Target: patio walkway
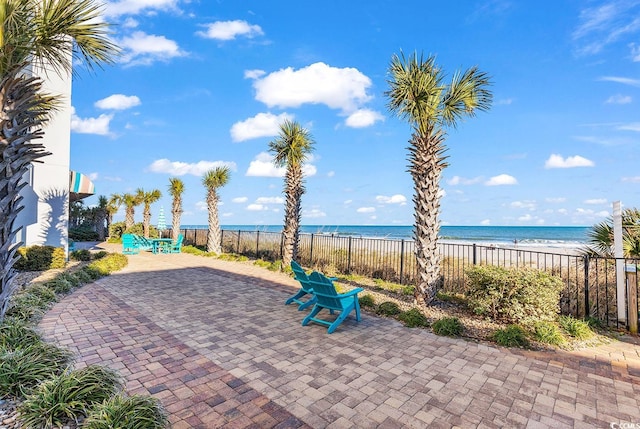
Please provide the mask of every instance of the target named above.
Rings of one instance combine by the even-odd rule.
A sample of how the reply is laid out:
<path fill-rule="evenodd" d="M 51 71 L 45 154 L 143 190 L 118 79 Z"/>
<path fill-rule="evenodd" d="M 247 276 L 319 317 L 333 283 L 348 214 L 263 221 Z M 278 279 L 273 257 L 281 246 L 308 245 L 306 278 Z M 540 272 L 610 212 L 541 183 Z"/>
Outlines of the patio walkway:
<path fill-rule="evenodd" d="M 96 363 L 114 367 L 125 377 L 127 392 L 154 395 L 167 407 L 174 428 L 268 428 L 313 428 L 488 427 L 567 428 L 610 427 L 610 423 L 640 423 L 640 346 L 622 342 L 572 353 L 514 351 L 458 339 L 441 338 L 424 330 L 408 329 L 395 321 L 365 314 L 358 325 L 351 317 L 329 336 L 321 325 L 300 326 L 303 315 L 295 306 L 283 306 L 284 299 L 293 292 L 296 283 L 286 276 L 243 263 L 233 263 L 184 254 L 168 255 L 144 253 L 130 257 L 128 268 L 76 291 L 50 310 L 40 324 L 45 336 L 71 348 L 78 355 L 78 366 Z"/>

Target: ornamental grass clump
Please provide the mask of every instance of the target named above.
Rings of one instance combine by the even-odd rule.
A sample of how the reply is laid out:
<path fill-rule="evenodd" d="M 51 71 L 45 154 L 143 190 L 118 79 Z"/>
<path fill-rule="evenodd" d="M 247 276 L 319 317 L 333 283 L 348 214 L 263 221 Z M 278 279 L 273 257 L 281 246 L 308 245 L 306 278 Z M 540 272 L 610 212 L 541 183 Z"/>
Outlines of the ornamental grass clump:
<path fill-rule="evenodd" d="M 11 351 L 21 348 L 25 348 L 42 341 L 40 335 L 32 328 L 22 321 L 9 319 L 0 325 L 0 349 Z"/>
<path fill-rule="evenodd" d="M 427 318 L 420 310 L 416 308 L 411 309 L 403 312 L 398 315 L 398 319 L 403 322 L 406 326 L 410 328 L 421 327 L 425 327 L 429 326 L 429 322 Z"/>
<path fill-rule="evenodd" d="M 521 327 L 517 325 L 510 325 L 505 328 L 496 330 L 492 335 L 491 338 L 498 344 L 505 347 L 519 347 L 524 348 L 529 347 L 530 343 L 527 337 L 525 330 Z"/>
<path fill-rule="evenodd" d="M 375 307 L 375 301 L 372 295 L 368 294 L 358 297 L 358 299 L 360 306 L 372 308 Z"/>
<path fill-rule="evenodd" d="M 533 331 L 533 335 L 536 340 L 542 343 L 558 346 L 566 342 L 564 337 L 555 323 L 542 321 L 534 324 Z"/>
<path fill-rule="evenodd" d="M 376 314 L 381 315 L 391 316 L 395 316 L 401 313 L 401 310 L 396 302 L 386 301 L 378 305 L 376 309 Z"/>
<path fill-rule="evenodd" d="M 41 383 L 18 408 L 22 423 L 27 427 L 61 427 L 71 422 L 77 422 L 85 417 L 93 406 L 107 400 L 122 390 L 122 383 L 118 373 L 108 368 L 96 365 L 92 365 L 81 369 L 65 372 Z"/>
<path fill-rule="evenodd" d="M 432 324 L 432 328 L 434 333 L 441 336 L 458 337 L 462 335 L 464 328 L 462 324 L 458 318 L 454 317 L 446 317 L 438 320 Z"/>
<path fill-rule="evenodd" d="M 561 316 L 559 319 L 559 323 L 563 330 L 569 335 L 579 340 L 585 340 L 593 337 L 594 333 L 586 321 L 577 319 L 570 316 Z"/>
<path fill-rule="evenodd" d="M 82 427 L 86 429 L 111 429 L 115 428 L 138 429 L 163 429 L 169 427 L 167 415 L 160 402 L 156 399 L 152 397 L 140 396 L 126 396 L 119 394 L 95 406 L 85 420 Z"/>
<path fill-rule="evenodd" d="M 495 320 L 526 326 L 530 326 L 539 321 L 551 321 L 555 320 L 559 312 L 560 293 L 564 286 L 561 279 L 544 271 L 528 268 L 508 268 L 493 266 L 474 266 L 467 269 L 468 287 L 467 294 L 469 307 L 477 314 L 488 316 Z"/>

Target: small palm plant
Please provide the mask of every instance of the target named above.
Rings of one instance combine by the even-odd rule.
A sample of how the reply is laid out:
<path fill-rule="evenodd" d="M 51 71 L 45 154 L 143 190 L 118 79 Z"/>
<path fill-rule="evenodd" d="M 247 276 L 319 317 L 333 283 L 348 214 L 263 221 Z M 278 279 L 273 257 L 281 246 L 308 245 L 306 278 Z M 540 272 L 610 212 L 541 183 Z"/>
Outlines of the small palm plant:
<path fill-rule="evenodd" d="M 113 216 L 117 213 L 119 209 L 122 204 L 122 195 L 116 194 L 112 194 L 109 199 L 106 207 L 107 215 L 107 220 L 106 218 L 107 226 L 107 231 L 111 232 L 110 231 L 110 226 L 113 222 Z"/>
<path fill-rule="evenodd" d="M 144 206 L 143 213 L 143 233 L 144 237 L 149 238 L 150 227 L 151 219 L 151 204 L 152 204 L 160 199 L 162 195 L 160 191 L 156 189 L 149 191 L 144 191 L 141 187 L 137 191 L 137 196 L 139 200 Z"/>
<path fill-rule="evenodd" d="M 588 233 L 588 246 L 582 253 L 592 256 L 614 257 L 613 218 L 609 217 L 604 221 L 593 226 Z M 622 236 L 623 254 L 625 258 L 640 258 L 640 210 L 636 208 L 629 208 L 622 211 Z"/>
<path fill-rule="evenodd" d="M 226 167 L 217 167 L 206 172 L 203 177 L 202 182 L 207 190 L 207 196 L 206 200 L 208 209 L 208 224 L 207 247 L 207 252 L 222 253 L 221 236 L 218 212 L 218 206 L 219 200 L 218 189 L 226 185 L 230 178 L 230 168 Z"/>
<path fill-rule="evenodd" d="M 283 244 L 282 267 L 288 267 L 292 260 L 297 259 L 299 239 L 299 230 L 301 214 L 301 200 L 305 190 L 304 184 L 303 165 L 308 159 L 314 147 L 314 141 L 310 133 L 297 122 L 286 120 L 280 126 L 280 131 L 278 137 L 269 143 L 270 151 L 274 157 L 273 161 L 276 167 L 286 167 L 286 172 L 284 189 L 285 199 L 285 212 L 283 234 Z"/>
<path fill-rule="evenodd" d="M 127 193 L 122 195 L 122 203 L 125 207 L 125 230 L 131 229 L 135 223 L 135 207 L 139 205 L 141 202 L 139 194 L 133 194 Z"/>
<path fill-rule="evenodd" d="M 180 233 L 180 228 L 181 222 L 180 222 L 182 211 L 182 195 L 184 191 L 184 183 L 181 179 L 177 178 L 169 178 L 169 192 L 173 198 L 172 203 L 172 239 L 177 240 Z"/>

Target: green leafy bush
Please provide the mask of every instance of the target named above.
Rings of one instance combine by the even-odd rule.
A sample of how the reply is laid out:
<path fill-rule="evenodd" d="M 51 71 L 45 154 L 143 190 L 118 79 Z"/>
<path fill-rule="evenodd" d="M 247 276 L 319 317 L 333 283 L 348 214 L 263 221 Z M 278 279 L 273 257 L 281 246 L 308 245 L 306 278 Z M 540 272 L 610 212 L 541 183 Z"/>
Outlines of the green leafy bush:
<path fill-rule="evenodd" d="M 42 271 L 50 269 L 64 268 L 66 264 L 66 256 L 65 252 L 62 248 L 58 248 L 51 246 L 44 246 L 34 245 L 36 246 L 22 247 L 18 249 L 19 258 L 14 265 L 15 268 L 20 271 Z"/>
<path fill-rule="evenodd" d="M 0 348 L 0 392 L 14 397 L 23 398 L 28 394 L 39 384 L 43 381 L 60 374 L 72 361 L 71 353 L 54 345 L 42 342 L 38 342 L 31 345 L 14 349 Z"/>
<path fill-rule="evenodd" d="M 6 316 L 15 320 L 24 321 L 28 321 L 39 318 L 44 314 L 44 310 L 48 308 L 49 303 L 38 296 L 25 291 L 13 295 L 6 313 Z"/>
<path fill-rule="evenodd" d="M 111 254 L 103 258 L 92 262 L 87 266 L 95 270 L 105 276 L 122 269 L 127 266 L 128 262 L 126 255 L 118 254 Z"/>
<path fill-rule="evenodd" d="M 123 221 L 121 222 L 115 222 L 110 224 L 109 229 L 109 242 L 111 242 L 111 240 L 116 240 L 114 241 L 119 242 L 126 229 L 125 222 Z"/>
<path fill-rule="evenodd" d="M 360 306 L 372 308 L 375 307 L 375 302 L 373 296 L 369 294 L 366 294 L 358 298 Z"/>
<path fill-rule="evenodd" d="M 566 341 L 564 337 L 556 324 L 551 322 L 542 321 L 534 324 L 534 328 L 533 333 L 535 339 L 540 342 L 547 344 L 556 345 L 556 346 L 560 345 Z"/>
<path fill-rule="evenodd" d="M 17 320 L 6 320 L 4 323 L 0 324 L 0 349 L 8 351 L 12 351 L 21 348 L 26 348 L 42 341 L 40 335 L 32 328 L 24 322 Z"/>
<path fill-rule="evenodd" d="M 78 279 L 79 283 L 80 284 L 84 284 L 92 282 L 94 280 L 92 276 L 86 271 L 81 269 L 73 273 L 73 277 L 74 276 Z"/>
<path fill-rule="evenodd" d="M 158 400 L 152 397 L 142 396 L 133 396 L 129 397 L 121 395 L 116 395 L 108 400 L 95 406 L 83 424 L 83 428 L 90 429 L 110 429 L 114 428 L 133 429 L 163 429 L 169 427 L 169 423 L 166 413 Z"/>
<path fill-rule="evenodd" d="M 529 346 L 529 341 L 527 338 L 526 333 L 524 329 L 517 325 L 510 325 L 503 329 L 499 329 L 495 331 L 492 335 L 492 339 L 497 343 L 502 346 L 509 347 L 520 347 L 524 348 Z"/>
<path fill-rule="evenodd" d="M 582 340 L 588 339 L 592 337 L 594 333 L 587 322 L 583 320 L 576 319 L 570 316 L 561 316 L 559 319 L 559 324 L 567 334 L 577 339 Z"/>
<path fill-rule="evenodd" d="M 91 252 L 87 249 L 78 249 L 80 250 L 75 250 L 70 253 L 70 258 L 77 261 L 90 261 L 92 258 Z"/>
<path fill-rule="evenodd" d="M 467 295 L 470 308 L 478 314 L 486 315 L 495 319 L 529 326 L 538 321 L 551 321 L 555 319 L 559 311 L 560 292 L 563 288 L 563 283 L 561 279 L 541 270 L 526 268 L 506 268 L 494 266 L 474 266 L 467 269 L 468 287 Z"/>
<path fill-rule="evenodd" d="M 376 314 L 380 315 L 393 316 L 400 314 L 401 310 L 398 305 L 394 302 L 386 301 L 379 304 L 376 309 Z"/>
<path fill-rule="evenodd" d="M 105 257 L 110 254 L 106 251 L 102 250 L 101 251 L 95 252 L 93 255 L 93 259 L 96 260 L 101 259 Z"/>
<path fill-rule="evenodd" d="M 82 271 L 90 280 L 91 281 L 96 280 L 104 276 L 102 274 L 99 270 L 94 267 L 89 266 L 85 266 L 79 271 Z"/>
<path fill-rule="evenodd" d="M 427 318 L 418 308 L 413 308 L 398 315 L 398 319 L 402 321 L 405 325 L 410 328 L 419 327 L 425 327 L 429 326 L 429 322 Z"/>
<path fill-rule="evenodd" d="M 432 328 L 434 333 L 441 336 L 458 337 L 462 335 L 464 328 L 462 324 L 458 318 L 454 317 L 450 318 L 446 317 L 441 319 L 440 319 L 433 323 Z"/>
<path fill-rule="evenodd" d="M 98 232 L 94 231 L 92 228 L 84 226 L 69 228 L 68 233 L 69 239 L 80 242 L 85 241 L 98 241 L 99 237 Z"/>
<path fill-rule="evenodd" d="M 27 427 L 61 427 L 70 422 L 77 421 L 81 417 L 85 417 L 92 406 L 107 400 L 122 389 L 120 378 L 116 372 L 105 367 L 92 365 L 82 369 L 71 371 L 66 371 L 59 375 L 43 382 L 36 388 L 18 408 L 22 422 Z"/>

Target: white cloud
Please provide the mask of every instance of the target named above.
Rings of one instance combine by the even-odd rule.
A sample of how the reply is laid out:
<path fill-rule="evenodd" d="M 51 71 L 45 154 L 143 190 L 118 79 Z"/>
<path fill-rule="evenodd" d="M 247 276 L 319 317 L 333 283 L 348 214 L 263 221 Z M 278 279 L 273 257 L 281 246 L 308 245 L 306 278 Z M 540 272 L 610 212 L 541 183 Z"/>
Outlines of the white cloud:
<path fill-rule="evenodd" d="M 199 201 L 195 203 L 196 209 L 200 211 L 206 211 L 208 210 L 208 206 L 206 202 L 207 201 Z"/>
<path fill-rule="evenodd" d="M 390 196 L 386 196 L 380 195 L 375 197 L 376 201 L 380 203 L 387 204 L 396 204 L 405 205 L 407 201 L 407 198 L 403 195 L 399 194 L 395 194 L 395 195 L 388 197 Z"/>
<path fill-rule="evenodd" d="M 252 70 L 246 70 L 244 73 L 244 78 L 247 79 L 257 79 L 265 75 L 266 73 L 264 70 L 256 69 Z"/>
<path fill-rule="evenodd" d="M 615 130 L 631 131 L 640 132 L 640 122 L 636 122 L 634 123 L 630 123 L 622 125 L 617 126 Z"/>
<path fill-rule="evenodd" d="M 606 101 L 607 104 L 628 104 L 632 102 L 632 97 L 627 95 L 628 96 L 626 96 L 619 94 L 615 94 L 617 95 L 610 96 Z"/>
<path fill-rule="evenodd" d="M 375 208 L 373 207 L 361 207 L 356 210 L 359 213 L 371 213 L 375 212 Z"/>
<path fill-rule="evenodd" d="M 545 198 L 545 201 L 549 203 L 561 203 L 566 201 L 566 198 L 564 197 L 548 197 L 550 198 Z"/>
<path fill-rule="evenodd" d="M 326 213 L 318 209 L 313 209 L 309 210 L 303 210 L 301 216 L 305 218 L 317 218 L 326 217 Z"/>
<path fill-rule="evenodd" d="M 135 96 L 128 96 L 121 94 L 114 94 L 109 96 L 94 103 L 95 107 L 105 110 L 125 110 L 137 106 L 141 104 L 139 97 Z"/>
<path fill-rule="evenodd" d="M 137 31 L 128 36 L 116 42 L 122 49 L 122 53 L 120 61 L 131 66 L 136 65 L 149 65 L 157 61 L 163 61 L 165 62 L 177 57 L 185 56 L 187 54 L 181 50 L 176 42 L 163 36 L 150 35 L 141 31 Z"/>
<path fill-rule="evenodd" d="M 485 219 L 480 222 L 480 225 L 485 226 L 487 226 L 491 224 L 491 223 L 490 219 Z"/>
<path fill-rule="evenodd" d="M 481 176 L 469 179 L 460 176 L 456 176 L 451 177 L 453 178 L 447 180 L 447 183 L 452 186 L 461 185 L 471 185 L 476 184 L 482 181 L 482 177 Z"/>
<path fill-rule="evenodd" d="M 144 12 L 151 12 L 159 10 L 166 11 L 177 11 L 177 5 L 180 0 L 118 0 L 114 1 L 109 1 L 105 3 L 104 16 L 111 17 L 123 15 L 132 15 Z"/>
<path fill-rule="evenodd" d="M 515 185 L 518 183 L 516 178 L 512 176 L 506 174 L 502 174 L 497 176 L 492 177 L 487 181 L 484 184 L 487 186 L 492 186 L 511 185 Z"/>
<path fill-rule="evenodd" d="M 532 215 L 530 214 L 525 214 L 525 215 L 518 217 L 518 221 L 522 221 L 525 222 L 530 221 L 534 219 Z"/>
<path fill-rule="evenodd" d="M 221 161 L 200 161 L 196 163 L 189 163 L 177 161 L 171 161 L 165 158 L 153 161 L 149 166 L 148 170 L 155 173 L 166 173 L 177 176 L 180 176 L 188 174 L 196 176 L 201 176 L 207 171 L 217 167 L 229 167 L 229 169 L 233 171 L 237 170 L 235 162 Z"/>
<path fill-rule="evenodd" d="M 273 156 L 266 152 L 259 153 L 254 160 L 250 162 L 249 166 L 245 174 L 246 176 L 261 177 L 284 177 L 286 173 L 286 168 L 277 168 L 273 163 Z M 309 163 L 305 163 L 303 166 L 303 175 L 306 177 L 314 176 L 317 172 L 317 168 L 313 165 Z"/>
<path fill-rule="evenodd" d="M 248 201 L 248 198 L 246 197 L 235 197 L 237 198 L 233 198 L 232 201 L 234 203 L 244 203 Z"/>
<path fill-rule="evenodd" d="M 595 205 L 600 205 L 605 204 L 607 203 L 607 199 L 601 198 L 597 199 L 588 199 L 584 201 L 584 204 Z"/>
<path fill-rule="evenodd" d="M 75 112 L 75 108 L 72 107 L 71 114 L 71 131 L 76 133 L 83 134 L 108 135 L 110 134 L 109 128 L 110 122 L 113 118 L 113 114 L 102 114 L 96 118 L 80 118 Z"/>
<path fill-rule="evenodd" d="M 549 158 L 545 163 L 545 169 L 560 168 L 592 167 L 595 165 L 594 162 L 583 157 L 578 155 L 574 156 L 570 156 L 565 159 L 560 155 L 556 154 L 552 154 Z"/>
<path fill-rule="evenodd" d="M 572 34 L 573 40 L 578 42 L 582 45 L 578 49 L 578 54 L 595 54 L 600 52 L 604 47 L 617 41 L 625 35 L 636 33 L 640 28 L 640 19 L 637 15 L 637 11 L 633 10 L 637 2 L 617 1 L 613 1 L 581 10 L 579 18 L 580 24 Z"/>
<path fill-rule="evenodd" d="M 640 87 L 640 79 L 627 78 L 623 77 L 607 76 L 603 77 L 602 76 L 599 80 L 603 81 L 607 81 L 619 83 L 627 85 L 636 87 Z"/>
<path fill-rule="evenodd" d="M 536 201 L 532 200 L 526 200 L 522 201 L 515 201 L 510 203 L 510 207 L 515 208 L 519 208 L 523 209 L 534 210 L 537 206 L 537 205 Z"/>
<path fill-rule="evenodd" d="M 640 183 L 640 176 L 633 176 L 631 177 L 623 177 L 622 180 L 624 182 L 636 183 Z"/>
<path fill-rule="evenodd" d="M 256 100 L 260 101 L 271 107 L 299 107 L 304 104 L 324 104 L 330 108 L 349 113 L 354 111 L 373 97 L 367 94 L 367 90 L 372 84 L 371 79 L 355 68 L 338 68 L 319 62 L 297 70 L 290 67 L 269 74 L 255 80 L 253 85 L 256 91 Z"/>
<path fill-rule="evenodd" d="M 289 120 L 293 119 L 293 116 L 286 113 L 275 115 L 271 113 L 259 113 L 255 116 L 236 123 L 232 125 L 230 132 L 233 142 L 239 142 L 260 137 L 276 136 L 279 132 L 279 125 L 285 120 Z"/>
<path fill-rule="evenodd" d="M 286 200 L 282 197 L 260 197 L 256 199 L 255 203 L 260 204 L 283 204 Z"/>
<path fill-rule="evenodd" d="M 247 210 L 252 211 L 263 211 L 268 210 L 268 207 L 265 206 L 261 204 L 257 204 L 253 203 L 254 204 L 250 204 L 247 206 Z"/>
<path fill-rule="evenodd" d="M 125 28 L 134 28 L 138 27 L 139 24 L 138 21 L 133 18 L 129 17 L 128 18 L 127 17 L 122 25 Z"/>
<path fill-rule="evenodd" d="M 327 177 L 334 177 L 335 175 L 335 171 L 330 171 L 326 173 Z"/>
<path fill-rule="evenodd" d="M 346 125 L 353 128 L 362 128 L 367 127 L 373 125 L 377 121 L 384 121 L 385 117 L 378 112 L 368 109 L 359 109 L 349 115 L 345 122 Z"/>
<path fill-rule="evenodd" d="M 93 173 L 90 173 L 86 176 L 92 181 L 94 181 L 98 179 L 99 177 L 99 173 L 95 172 L 91 172 Z"/>
<path fill-rule="evenodd" d="M 245 21 L 241 20 L 236 20 L 232 21 L 219 21 L 205 25 L 207 31 L 199 31 L 196 34 L 202 37 L 212 39 L 224 41 L 232 40 L 239 36 L 244 36 L 250 38 L 263 35 L 264 34 L 262 28 L 258 25 L 252 25 Z"/>
<path fill-rule="evenodd" d="M 566 215 L 568 212 L 568 210 L 563 208 L 562 209 L 558 209 L 557 212 L 560 214 Z"/>

